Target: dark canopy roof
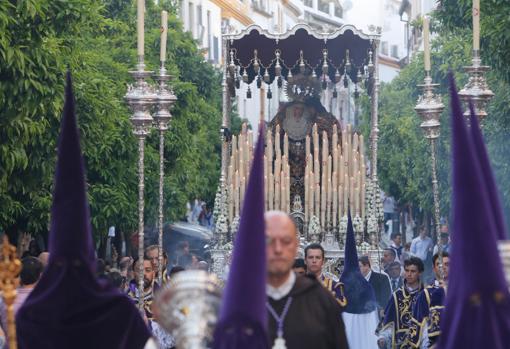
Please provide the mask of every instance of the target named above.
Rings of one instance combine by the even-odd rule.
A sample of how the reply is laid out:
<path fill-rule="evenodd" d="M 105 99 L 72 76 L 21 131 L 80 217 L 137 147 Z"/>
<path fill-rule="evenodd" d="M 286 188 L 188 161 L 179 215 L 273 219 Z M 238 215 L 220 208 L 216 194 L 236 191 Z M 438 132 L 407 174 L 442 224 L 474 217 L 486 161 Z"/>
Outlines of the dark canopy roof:
<path fill-rule="evenodd" d="M 254 67 L 256 50 L 261 77 L 267 67 L 271 82 L 275 77 L 275 67 L 277 63 L 277 53 L 279 53 L 279 63 L 282 71 L 281 76 L 285 79 L 290 68 L 294 76 L 300 72 L 299 64 L 301 60 L 301 54 L 306 67 L 307 73 L 311 73 L 313 68 L 319 78 L 323 73 L 324 57 L 324 50 L 327 50 L 326 60 L 327 64 L 327 73 L 333 82 L 337 71 L 344 75 L 347 54 L 352 68 L 347 72 L 352 80 L 357 82 L 357 74 L 359 69 L 363 74 L 363 69 L 368 63 L 375 47 L 374 42 L 380 36 L 376 34 L 366 34 L 351 25 L 345 25 L 332 33 L 318 33 L 308 25 L 300 24 L 283 34 L 273 34 L 255 25 L 249 27 L 239 34 L 223 36 L 227 41 L 227 50 L 228 54 L 226 64 L 230 65 L 232 63 L 241 68 L 240 72 L 241 76 L 246 68 L 249 83 L 256 77 Z"/>

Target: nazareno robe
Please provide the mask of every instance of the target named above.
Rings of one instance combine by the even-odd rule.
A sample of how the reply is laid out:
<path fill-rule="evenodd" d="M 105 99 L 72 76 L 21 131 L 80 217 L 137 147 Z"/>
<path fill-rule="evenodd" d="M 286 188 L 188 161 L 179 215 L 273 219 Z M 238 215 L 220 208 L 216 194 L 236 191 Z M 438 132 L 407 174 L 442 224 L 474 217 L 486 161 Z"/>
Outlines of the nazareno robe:
<path fill-rule="evenodd" d="M 329 291 L 325 289 L 315 277 L 303 276 L 297 276 L 295 284 L 287 296 L 277 301 L 268 296 L 268 301 L 278 315 L 281 315 L 288 297 L 292 297 L 292 301 L 289 308 L 287 315 L 284 320 L 283 335 L 288 349 L 347 349 L 348 347 L 343 321 L 341 317 L 341 307 Z M 271 314 L 268 314 L 268 332 L 271 345 L 273 344 L 276 337 L 277 323 Z"/>
<path fill-rule="evenodd" d="M 405 285 L 393 293 L 392 298 L 390 299 L 386 308 L 381 330 L 378 332 L 382 333 L 387 331 L 391 331 L 391 348 L 398 348 L 409 346 L 409 331 L 412 326 L 412 310 L 417 300 L 417 295 L 424 289 L 422 284 L 418 289 L 411 292 L 407 290 Z"/>
<path fill-rule="evenodd" d="M 421 342 L 426 339 L 428 340 L 428 347 L 430 347 L 436 343 L 441 332 L 440 324 L 441 318 L 444 309 L 445 291 L 436 281 L 432 284 L 427 286 L 417 297 L 417 299 L 412 311 L 412 322 L 413 324 L 409 332 L 409 342 L 413 348 L 417 348 L 421 346 Z M 425 333 L 427 338 L 423 338 Z"/>

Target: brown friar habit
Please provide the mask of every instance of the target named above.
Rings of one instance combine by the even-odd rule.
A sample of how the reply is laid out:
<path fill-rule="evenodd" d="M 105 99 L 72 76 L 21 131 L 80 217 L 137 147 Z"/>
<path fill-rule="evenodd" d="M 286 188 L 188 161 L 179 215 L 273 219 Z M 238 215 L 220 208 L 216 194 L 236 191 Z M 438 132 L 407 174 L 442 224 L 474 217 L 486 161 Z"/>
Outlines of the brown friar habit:
<path fill-rule="evenodd" d="M 305 276 L 297 276 L 295 284 L 288 295 L 280 300 L 276 301 L 268 296 L 268 301 L 278 315 L 281 315 L 288 297 L 293 297 L 288 312 L 284 320 L 283 335 L 288 349 L 347 349 L 348 347 L 344 326 L 341 315 L 341 310 L 340 306 L 333 296 L 313 277 Z M 269 312 L 268 316 L 269 326 L 269 339 L 272 346 L 277 335 L 277 324 L 273 316 Z"/>

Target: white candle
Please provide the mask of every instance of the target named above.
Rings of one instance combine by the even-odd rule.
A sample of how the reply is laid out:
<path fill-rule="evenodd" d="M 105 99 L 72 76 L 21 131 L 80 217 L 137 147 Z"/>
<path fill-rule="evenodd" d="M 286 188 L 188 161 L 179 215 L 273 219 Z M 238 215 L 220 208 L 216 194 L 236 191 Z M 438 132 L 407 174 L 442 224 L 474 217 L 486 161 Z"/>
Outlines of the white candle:
<path fill-rule="evenodd" d="M 288 159 L 289 153 L 288 153 L 289 151 L 289 147 L 288 136 L 286 132 L 284 135 L 284 154 Z"/>
<path fill-rule="evenodd" d="M 480 48 L 480 0 L 473 0 L 473 49 L 475 50 L 479 50 Z"/>
<path fill-rule="evenodd" d="M 309 187 L 309 167 L 307 163 L 305 166 L 304 185 L 304 198 L 304 219 L 307 223 L 308 219 L 308 213 L 309 195 L 308 191 Z"/>
<path fill-rule="evenodd" d="M 144 18 L 145 4 L 145 0 L 137 0 L 137 46 L 138 56 L 143 56 L 144 54 Z"/>
<path fill-rule="evenodd" d="M 231 222 L 233 221 L 234 211 L 234 194 L 235 196 L 234 189 L 232 182 L 229 186 L 229 199 L 228 216 L 229 222 Z"/>
<path fill-rule="evenodd" d="M 269 205 L 268 209 L 271 210 L 275 209 L 274 208 L 274 176 L 272 172 L 270 172 L 269 175 L 269 194 L 268 201 Z"/>
<path fill-rule="evenodd" d="M 425 71 L 430 71 L 431 69 L 430 56 L 430 44 L 429 39 L 430 41 L 429 28 L 429 21 L 428 17 L 425 16 L 423 20 L 423 33 L 424 53 L 424 59 Z"/>
<path fill-rule="evenodd" d="M 320 189 L 320 185 L 316 183 L 315 188 L 314 201 L 315 211 L 315 215 L 318 219 L 320 216 L 320 194 L 321 196 Z"/>
<path fill-rule="evenodd" d="M 165 63 L 166 59 L 167 36 L 168 32 L 168 12 L 166 11 L 162 11 L 161 14 L 161 38 L 160 57 L 160 61 Z"/>
<path fill-rule="evenodd" d="M 337 225 L 337 219 L 338 201 L 337 174 L 338 173 L 334 172 L 332 178 L 332 185 L 333 189 L 332 200 L 332 225 L 335 226 Z"/>

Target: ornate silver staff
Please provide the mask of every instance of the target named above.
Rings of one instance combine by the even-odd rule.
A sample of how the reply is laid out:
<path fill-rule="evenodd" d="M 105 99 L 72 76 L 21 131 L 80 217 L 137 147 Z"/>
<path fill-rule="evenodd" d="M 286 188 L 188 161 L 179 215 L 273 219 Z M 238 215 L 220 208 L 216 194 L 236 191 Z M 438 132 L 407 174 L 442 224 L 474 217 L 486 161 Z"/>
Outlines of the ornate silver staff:
<path fill-rule="evenodd" d="M 171 75 L 168 75 L 165 67 L 166 55 L 166 47 L 168 24 L 166 11 L 162 11 L 161 20 L 162 18 L 161 39 L 160 66 L 159 73 L 153 76 L 158 83 L 157 94 L 157 111 L 154 116 L 154 123 L 159 133 L 159 194 L 158 217 L 158 257 L 159 261 L 158 274 L 158 282 L 162 286 L 163 276 L 163 235 L 164 215 L 163 211 L 164 193 L 164 133 L 168 130 L 170 121 L 172 116 L 170 110 L 177 99 L 172 90 L 166 83 L 171 79 Z"/>
<path fill-rule="evenodd" d="M 436 241 L 438 241 L 438 254 L 440 277 L 443 281 L 444 277 L 442 255 L 442 246 L 439 241 L 440 223 L 440 207 L 438 187 L 437 174 L 436 145 L 436 141 L 439 137 L 440 133 L 440 117 L 444 107 L 440 97 L 434 93 L 434 88 L 439 84 L 433 84 L 430 74 L 430 59 L 429 36 L 429 25 L 428 18 L 424 18 L 424 52 L 425 70 L 426 74 L 423 85 L 418 85 L 423 88 L 423 93 L 419 98 L 415 110 L 419 114 L 423 121 L 420 126 L 424 132 L 425 138 L 429 140 L 431 151 L 432 187 L 433 191 L 434 213 L 434 224 Z"/>
<path fill-rule="evenodd" d="M 424 84 L 420 85 L 423 89 L 423 95 L 421 95 L 415 108 L 416 112 L 419 114 L 423 121 L 420 126 L 424 132 L 425 138 L 429 140 L 430 145 L 431 157 L 432 183 L 434 210 L 434 223 L 436 240 L 439 240 L 440 224 L 440 207 L 438 186 L 437 173 L 436 146 L 436 141 L 439 137 L 440 133 L 440 116 L 444 108 L 441 98 L 433 92 L 435 87 L 439 84 L 433 84 L 429 69 L 425 76 Z M 441 278 L 443 278 L 442 251 L 442 246 L 438 242 L 439 266 Z"/>
<path fill-rule="evenodd" d="M 473 40 L 472 65 L 468 67 L 463 67 L 469 76 L 468 81 L 464 87 L 459 93 L 459 96 L 465 105 L 465 111 L 464 116 L 469 118 L 470 114 L 469 105 L 469 101 L 473 101 L 475 112 L 482 126 L 484 118 L 487 116 L 486 108 L 489 101 L 493 98 L 494 94 L 489 88 L 484 75 L 491 67 L 481 65 L 480 50 L 480 2 L 479 1 L 473 1 Z"/>
<path fill-rule="evenodd" d="M 133 125 L 133 132 L 138 140 L 138 153 L 139 157 L 138 164 L 138 174 L 139 178 L 138 189 L 138 227 L 139 241 L 138 252 L 139 266 L 138 285 L 140 294 L 139 305 L 140 309 L 143 309 L 143 287 L 144 275 L 143 270 L 144 248 L 144 154 L 145 140 L 150 131 L 153 120 L 150 113 L 150 108 L 156 101 L 157 97 L 153 91 L 152 87 L 146 82 L 146 78 L 150 77 L 152 71 L 145 71 L 144 55 L 138 57 L 137 71 L 129 71 L 136 81 L 134 86 L 128 85 L 128 91 L 125 97 L 134 114 L 130 119 Z"/>
<path fill-rule="evenodd" d="M 144 149 L 146 136 L 149 134 L 153 120 L 150 113 L 150 109 L 156 101 L 157 97 L 152 88 L 145 80 L 154 72 L 149 71 L 145 71 L 144 56 L 144 22 L 145 0 L 137 0 L 137 35 L 138 63 L 135 71 L 130 71 L 130 73 L 136 81 L 134 86 L 128 84 L 128 90 L 125 98 L 134 113 L 130 119 L 133 125 L 133 131 L 138 140 L 138 152 L 139 156 L 138 167 L 139 182 L 138 187 L 138 223 L 139 245 L 138 249 L 139 267 L 138 271 L 139 297 L 139 307 L 142 312 L 143 308 L 143 283 L 144 279 L 143 274 L 144 242 Z"/>

